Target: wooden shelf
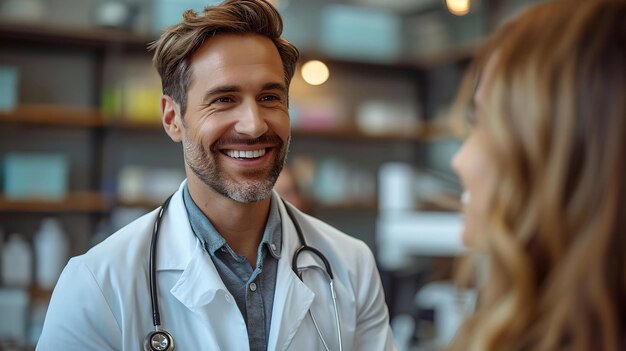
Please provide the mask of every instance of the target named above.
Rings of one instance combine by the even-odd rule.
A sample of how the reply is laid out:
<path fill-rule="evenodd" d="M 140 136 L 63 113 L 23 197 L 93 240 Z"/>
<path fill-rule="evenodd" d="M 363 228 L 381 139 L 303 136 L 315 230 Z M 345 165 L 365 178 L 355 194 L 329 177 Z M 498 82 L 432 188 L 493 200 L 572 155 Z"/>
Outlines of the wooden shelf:
<path fill-rule="evenodd" d="M 30 212 L 34 213 L 47 212 L 79 212 L 84 213 L 95 212 L 95 213 L 108 211 L 109 207 L 105 198 L 102 194 L 95 192 L 77 192 L 68 194 L 65 198 L 60 200 L 40 199 L 36 198 L 28 199 L 13 199 L 7 198 L 3 195 L 0 196 L 0 211 L 9 212 Z"/>
<path fill-rule="evenodd" d="M 117 129 L 137 130 L 154 131 L 163 131 L 163 126 L 160 121 L 149 122 L 147 121 L 138 121 L 120 118 L 106 121 L 104 125 L 108 128 Z"/>
<path fill-rule="evenodd" d="M 109 120 L 104 119 L 98 109 L 85 107 L 76 107 L 53 105 L 20 105 L 12 111 L 0 112 L 0 123 L 15 124 L 23 124 L 74 127 L 122 129 L 133 130 L 158 131 L 164 130 L 160 122 L 145 122 L 126 119 L 122 117 Z M 412 135 L 382 134 L 378 135 L 367 134 L 356 129 L 328 130 L 311 130 L 292 128 L 293 135 L 299 138 L 313 138 L 333 140 L 356 141 L 376 141 L 387 142 L 404 141 L 408 142 L 427 141 L 452 135 L 443 121 L 425 122 L 419 132 Z"/>
<path fill-rule="evenodd" d="M 151 210 L 161 205 L 162 201 L 146 199 L 142 199 L 135 201 L 124 201 L 117 199 L 112 199 L 101 193 L 95 192 L 77 192 L 68 194 L 64 199 L 59 200 L 39 199 L 35 198 L 29 199 L 9 199 L 0 193 L 0 211 L 22 213 L 33 213 L 52 212 L 57 213 L 68 212 L 91 213 L 104 213 L 108 212 L 115 207 L 125 207 L 142 208 Z"/>
<path fill-rule="evenodd" d="M 162 205 L 164 199 L 160 201 L 147 199 L 138 199 L 140 200 L 128 201 L 118 200 L 114 203 L 118 207 L 125 207 L 140 208 L 152 210 Z"/>
<path fill-rule="evenodd" d="M 64 106 L 62 105 L 49 105 L 28 104 L 17 106 L 14 110 L 8 111 L 0 111 L 0 123 L 13 124 L 40 125 L 72 127 L 100 128 L 104 127 L 109 128 L 128 129 L 151 130 L 158 130 L 163 128 L 161 124 L 156 122 L 144 122 L 128 119 L 121 117 L 113 119 L 105 119 L 97 108 Z"/>
<path fill-rule="evenodd" d="M 420 205 L 418 206 L 418 210 L 423 211 L 436 211 L 457 212 L 461 210 L 461 202 L 460 195 L 456 194 L 446 193 L 441 193 L 427 199 L 422 199 Z"/>
<path fill-rule="evenodd" d="M 331 211 L 350 212 L 357 212 L 370 213 L 377 216 L 378 210 L 378 203 L 375 199 L 371 201 L 360 202 L 354 201 L 348 201 L 332 204 L 324 204 L 313 201 L 308 201 L 312 203 L 312 208 L 317 212 Z M 419 205 L 415 208 L 420 211 L 437 211 L 456 212 L 460 211 L 460 196 L 452 194 L 442 193 L 427 199 L 422 199 Z"/>
<path fill-rule="evenodd" d="M 48 303 L 52 295 L 53 290 L 51 289 L 43 288 L 35 284 L 34 284 L 28 288 L 29 293 L 30 297 L 32 301 L 44 302 Z"/>
<path fill-rule="evenodd" d="M 335 140 L 358 141 L 370 141 L 393 142 L 399 141 L 412 142 L 428 141 L 440 138 L 448 137 L 452 135 L 447 126 L 445 121 L 435 121 L 424 123 L 419 131 L 411 135 L 402 135 L 389 133 L 383 134 L 367 134 L 355 128 L 351 129 L 335 130 L 314 130 L 300 129 L 296 127 L 292 129 L 292 134 L 297 137 L 308 138 L 313 138 Z"/>
<path fill-rule="evenodd" d="M 31 213 L 51 212 L 58 213 L 64 212 L 95 213 L 102 213 L 110 211 L 113 206 L 140 208 L 151 210 L 161 205 L 162 201 L 149 200 L 125 201 L 118 200 L 110 201 L 101 193 L 93 192 L 78 192 L 70 194 L 62 200 L 32 199 L 8 199 L 0 194 L 0 211 L 8 212 Z M 316 211 L 357 211 L 377 214 L 378 206 L 376 200 L 362 202 L 350 201 L 328 204 L 311 201 L 311 207 Z M 459 198 L 451 195 L 442 194 L 435 198 L 423 201 L 420 207 L 421 211 L 459 211 Z"/>
<path fill-rule="evenodd" d="M 0 112 L 0 122 L 5 123 L 24 124 L 47 125 L 53 125 L 71 127 L 97 127 L 103 124 L 101 115 L 97 109 L 85 107 L 74 107 L 54 105 L 20 105 L 13 110 Z"/>
<path fill-rule="evenodd" d="M 47 24 L 41 23 L 31 24 L 27 24 L 20 22 L 3 21 L 0 25 L 0 42 L 20 44 L 31 43 L 44 44 L 54 46 L 74 46 L 80 48 L 105 49 L 110 48 L 122 48 L 137 51 L 142 51 L 147 53 L 147 44 L 156 38 L 148 36 L 137 34 L 130 31 L 112 28 L 98 27 L 81 27 L 56 24 Z"/>
<path fill-rule="evenodd" d="M 333 130 L 315 130 L 301 129 L 297 128 L 292 129 L 292 135 L 297 138 L 309 138 L 333 140 L 346 141 L 403 141 L 417 140 L 417 136 L 413 136 L 383 135 L 369 135 L 355 129 Z"/>

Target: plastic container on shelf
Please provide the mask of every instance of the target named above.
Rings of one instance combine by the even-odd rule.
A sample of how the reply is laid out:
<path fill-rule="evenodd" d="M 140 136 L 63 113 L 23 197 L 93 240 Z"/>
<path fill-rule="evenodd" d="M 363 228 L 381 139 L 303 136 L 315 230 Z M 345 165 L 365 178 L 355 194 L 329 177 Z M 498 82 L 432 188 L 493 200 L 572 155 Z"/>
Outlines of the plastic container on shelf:
<path fill-rule="evenodd" d="M 415 196 L 414 192 L 415 170 L 410 164 L 398 162 L 389 162 L 382 165 L 379 170 L 379 193 L 378 197 L 379 201 L 379 210 L 387 215 L 395 212 L 412 211 L 415 209 Z"/>
<path fill-rule="evenodd" d="M 34 240 L 34 244 L 36 256 L 36 281 L 38 286 L 44 289 L 53 289 L 60 275 L 69 258 L 69 241 L 61 226 L 59 220 L 55 218 L 44 218 L 39 229 L 35 235 Z"/>
<path fill-rule="evenodd" d="M 4 286 L 27 288 L 32 284 L 32 250 L 30 245 L 22 235 L 12 232 L 2 250 L 2 282 Z"/>

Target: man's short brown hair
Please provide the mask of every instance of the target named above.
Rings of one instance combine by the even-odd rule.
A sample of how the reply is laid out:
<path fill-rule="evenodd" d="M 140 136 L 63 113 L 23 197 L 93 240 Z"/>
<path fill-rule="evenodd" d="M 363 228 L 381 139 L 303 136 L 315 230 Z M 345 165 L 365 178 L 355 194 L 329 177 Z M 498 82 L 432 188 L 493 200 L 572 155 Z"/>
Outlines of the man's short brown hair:
<path fill-rule="evenodd" d="M 180 105 L 181 113 L 184 117 L 186 109 L 187 90 L 191 82 L 191 71 L 189 63 L 190 58 L 206 40 L 213 36 L 226 33 L 233 34 L 259 34 L 272 40 L 276 47 L 282 60 L 286 86 L 288 87 L 293 76 L 299 55 L 298 49 L 282 37 L 283 24 L 280 14 L 271 4 L 264 0 L 227 0 L 218 5 L 205 7 L 202 16 L 190 9 L 183 13 L 183 21 L 166 29 L 159 39 L 149 45 L 149 50 L 154 50 L 153 63 L 161 78 L 163 93 L 169 96 Z"/>

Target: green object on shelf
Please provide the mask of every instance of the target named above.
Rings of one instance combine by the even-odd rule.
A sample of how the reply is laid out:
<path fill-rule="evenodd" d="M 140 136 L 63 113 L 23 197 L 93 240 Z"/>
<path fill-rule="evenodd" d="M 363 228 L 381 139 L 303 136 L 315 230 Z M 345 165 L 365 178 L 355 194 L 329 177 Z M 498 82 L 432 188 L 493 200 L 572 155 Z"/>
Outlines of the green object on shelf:
<path fill-rule="evenodd" d="M 113 88 L 104 89 L 102 93 L 101 110 L 102 113 L 105 118 L 110 119 L 118 118 L 122 113 L 122 94 L 121 89 Z"/>

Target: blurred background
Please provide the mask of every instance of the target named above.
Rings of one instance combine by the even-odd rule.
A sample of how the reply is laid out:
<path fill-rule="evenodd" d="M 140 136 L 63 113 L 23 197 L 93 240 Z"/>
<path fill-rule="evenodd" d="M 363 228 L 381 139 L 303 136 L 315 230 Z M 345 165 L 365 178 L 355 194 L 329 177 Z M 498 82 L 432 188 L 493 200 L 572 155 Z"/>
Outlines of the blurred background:
<path fill-rule="evenodd" d="M 461 143 L 447 128 L 446 112 L 464 72 L 481 40 L 508 17 L 537 1 L 528 0 L 274 0 L 285 21 L 284 36 L 300 48 L 302 57 L 291 87 L 292 148 L 288 159 L 288 174 L 281 178 L 279 190 L 305 211 L 366 242 L 375 253 L 383 281 L 395 336 L 400 350 L 435 350 L 451 338 L 460 317 L 454 305 L 472 298 L 455 293 L 450 284 L 452 261 L 463 251 L 459 239 L 462 222 L 457 210 L 461 188 L 448 163 Z M 168 25 L 178 22 L 184 9 L 201 9 L 215 0 L 0 0 L 0 346 L 0 350 L 32 350 L 38 339 L 51 291 L 68 258 L 82 253 L 134 219 L 159 205 L 184 179 L 181 146 L 170 141 L 159 123 L 160 82 L 145 46 Z"/>

